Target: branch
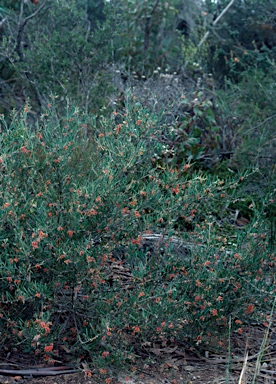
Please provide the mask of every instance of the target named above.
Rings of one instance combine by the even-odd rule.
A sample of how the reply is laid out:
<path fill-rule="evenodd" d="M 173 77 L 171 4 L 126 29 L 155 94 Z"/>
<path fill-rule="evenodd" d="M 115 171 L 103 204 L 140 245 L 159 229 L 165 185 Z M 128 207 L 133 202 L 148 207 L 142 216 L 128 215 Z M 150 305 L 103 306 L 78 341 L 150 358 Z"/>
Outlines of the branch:
<path fill-rule="evenodd" d="M 233 4 L 234 4 L 235 0 L 231 0 L 230 2 L 224 9 L 216 19 L 213 23 L 213 26 L 215 26 L 223 16 L 229 9 Z M 205 42 L 208 37 L 210 33 L 210 31 L 207 31 L 201 40 L 196 49 L 197 51 L 204 42 Z"/>
<path fill-rule="evenodd" d="M 48 0 L 45 0 L 34 13 L 24 19 L 24 24 L 31 19 L 36 16 L 45 5 L 47 1 Z"/>
<path fill-rule="evenodd" d="M 5 22 L 6 22 L 7 18 L 6 17 L 2 19 L 0 23 L 0 29 Z"/>
<path fill-rule="evenodd" d="M 148 49 L 149 45 L 149 40 L 150 32 L 152 28 L 153 23 L 152 18 L 155 11 L 158 5 L 160 0 L 156 0 L 156 1 L 150 13 L 150 16 L 146 17 L 145 35 L 144 36 L 144 51 L 145 53 Z"/>
<path fill-rule="evenodd" d="M 229 9 L 233 4 L 234 4 L 235 0 L 231 0 L 229 3 L 223 10 L 220 14 L 215 20 L 212 25 L 215 26 L 223 16 Z M 196 48 L 193 54 L 194 57 L 197 52 L 198 50 L 206 40 L 208 37 L 210 33 L 210 31 L 207 31 L 204 35 L 203 37 Z M 184 67 L 185 69 L 188 63 L 187 61 L 186 61 Z"/>
<path fill-rule="evenodd" d="M 21 45 L 24 29 L 28 21 L 35 17 L 44 7 L 47 1 L 48 0 L 44 0 L 44 2 L 40 5 L 38 9 L 30 15 L 24 19 L 22 21 L 24 9 L 24 1 L 21 2 L 21 6 L 19 19 L 19 23 L 17 37 L 17 44 L 15 50 L 18 54 L 21 62 L 22 60 L 23 62 L 23 57 Z"/>

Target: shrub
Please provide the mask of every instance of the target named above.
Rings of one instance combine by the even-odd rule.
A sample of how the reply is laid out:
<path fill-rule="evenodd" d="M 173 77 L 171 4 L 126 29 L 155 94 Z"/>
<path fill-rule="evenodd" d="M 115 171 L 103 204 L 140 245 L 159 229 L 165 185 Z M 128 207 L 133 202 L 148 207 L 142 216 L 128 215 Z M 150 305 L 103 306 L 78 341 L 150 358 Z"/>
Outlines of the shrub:
<path fill-rule="evenodd" d="M 192 166 L 184 161 L 177 168 L 167 163 L 159 164 L 156 160 L 164 148 L 157 139 L 161 135 L 159 120 L 145 109 L 134 99 L 128 98 L 124 115 L 120 117 L 115 110 L 111 118 L 92 119 L 72 107 L 62 119 L 57 119 L 55 99 L 42 116 L 34 129 L 27 126 L 28 105 L 23 111 L 19 120 L 14 117 L 9 127 L 2 120 L 1 159 L 1 289 L 0 324 L 3 350 L 22 350 L 51 361 L 66 353 L 71 358 L 85 359 L 101 372 L 109 374 L 108 368 L 116 364 L 135 363 L 141 350 L 150 355 L 153 344 L 160 342 L 169 344 L 180 342 L 192 349 L 216 348 L 211 344 L 214 337 L 222 348 L 225 343 L 224 337 L 231 321 L 235 332 L 242 332 L 254 321 L 266 323 L 273 294 L 274 253 L 269 250 L 268 225 L 263 212 L 251 201 L 247 208 L 252 212 L 249 224 L 244 228 L 236 229 L 230 205 L 242 200 L 243 181 L 251 174 L 239 174 L 223 179 L 192 171 Z M 271 194 L 264 197 L 264 204 L 273 204 Z"/>

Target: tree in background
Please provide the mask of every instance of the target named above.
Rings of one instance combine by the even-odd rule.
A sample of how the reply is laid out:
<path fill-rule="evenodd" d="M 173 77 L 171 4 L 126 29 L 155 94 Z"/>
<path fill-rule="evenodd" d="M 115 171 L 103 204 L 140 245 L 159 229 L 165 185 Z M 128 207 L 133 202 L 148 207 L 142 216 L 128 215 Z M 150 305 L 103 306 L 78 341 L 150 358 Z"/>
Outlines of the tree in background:
<path fill-rule="evenodd" d="M 105 68 L 109 60 L 109 45 L 111 29 L 103 13 L 103 2 L 66 0 L 56 1 L 46 0 L 36 5 L 22 0 L 20 9 L 16 6 L 3 9 L 7 19 L 3 21 L 2 34 L 1 66 L 2 70 L 2 88 L 1 92 L 2 106 L 8 109 L 21 107 L 27 100 L 39 111 L 42 106 L 47 104 L 51 93 L 63 99 L 74 100 L 79 106 L 87 111 L 95 109 L 98 104 L 102 102 L 108 91 Z M 97 6 L 97 13 L 93 12 Z M 93 96 L 97 93 L 97 99 Z"/>
<path fill-rule="evenodd" d="M 2 47 L 0 53 L 1 88 L 0 93 L 0 112 L 8 111 L 14 108 L 19 109 L 28 99 L 35 111 L 40 112 L 42 106 L 48 105 L 50 93 L 59 97 L 63 106 L 65 101 L 76 103 L 82 110 L 97 112 L 104 105 L 108 104 L 110 95 L 117 86 L 113 76 L 116 70 L 123 73 L 124 80 L 131 77 L 134 71 L 137 80 L 151 77 L 157 68 L 168 73 L 174 72 L 183 77 L 188 76 L 196 82 L 197 78 L 212 73 L 218 85 L 223 86 L 226 77 L 236 82 L 240 81 L 242 73 L 253 66 L 267 73 L 275 58 L 275 7 L 272 1 L 240 0 L 200 1 L 162 0 L 130 1 L 78 0 L 10 1 L 4 0 L 0 9 L 0 36 Z M 216 24 L 217 18 L 226 8 L 227 10 Z"/>
<path fill-rule="evenodd" d="M 209 50 L 208 59 L 205 67 L 206 71 L 212 72 L 219 83 L 222 85 L 226 76 L 236 82 L 241 80 L 240 75 L 251 67 L 255 67 L 267 72 L 271 67 L 271 62 L 275 60 L 276 34 L 275 19 L 276 21 L 276 8 L 272 1 L 240 0 L 236 0 L 226 13 L 218 24 L 214 26 L 212 22 L 228 4 L 228 0 L 221 0 L 214 3 L 210 1 L 205 2 L 206 12 L 211 14 L 209 26 L 210 33 L 209 40 Z"/>
<path fill-rule="evenodd" d="M 187 1 L 184 3 L 179 0 L 175 0 L 168 2 L 164 0 L 147 0 L 142 2 L 138 0 L 132 1 L 110 1 L 109 6 L 115 8 L 118 19 L 118 26 L 117 33 L 114 40 L 116 49 L 115 60 L 123 64 L 126 70 L 130 73 L 133 71 L 137 72 L 138 77 L 149 77 L 157 67 L 168 70 L 180 72 L 183 65 L 183 53 L 182 48 L 183 42 L 189 39 L 194 40 L 199 21 L 201 17 L 201 1 Z"/>

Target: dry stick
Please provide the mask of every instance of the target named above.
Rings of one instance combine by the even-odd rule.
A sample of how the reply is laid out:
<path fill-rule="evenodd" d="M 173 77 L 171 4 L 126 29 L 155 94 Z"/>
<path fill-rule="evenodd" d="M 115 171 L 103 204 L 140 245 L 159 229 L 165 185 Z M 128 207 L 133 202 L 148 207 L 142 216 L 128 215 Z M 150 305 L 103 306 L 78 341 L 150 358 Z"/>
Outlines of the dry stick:
<path fill-rule="evenodd" d="M 244 382 L 246 381 L 243 381 L 243 378 L 245 374 L 247 365 L 248 353 L 247 351 L 245 358 L 242 370 L 240 375 L 239 382 L 238 384 L 242 384 Z"/>
<path fill-rule="evenodd" d="M 80 370 L 64 366 L 65 367 L 58 367 L 40 368 L 34 369 L 36 368 L 30 369 L 13 370 L 5 369 L 0 369 L 0 374 L 12 375 L 33 376 L 54 376 L 64 374 L 69 374 L 73 373 L 80 372 Z"/>
<path fill-rule="evenodd" d="M 222 358 L 208 358 L 200 357 L 202 358 L 206 361 L 211 363 L 214 364 L 224 364 L 228 361 L 228 357 Z M 243 358 L 235 358 L 231 359 L 231 363 L 235 364 L 236 363 L 244 363 L 245 359 L 245 358 L 241 357 Z M 260 352 L 259 352 L 255 354 L 247 357 L 247 361 L 249 361 L 258 359 Z M 276 344 L 272 344 L 263 349 L 263 351 L 265 351 L 271 348 L 271 346 L 272 346 Z"/>
<path fill-rule="evenodd" d="M 235 0 L 231 0 L 230 2 L 223 10 L 220 14 L 215 20 L 212 25 L 215 26 L 226 12 L 228 11 L 230 7 L 234 4 Z M 208 37 L 210 33 L 210 31 L 207 31 L 204 35 L 203 37 L 196 48 L 193 54 L 194 57 L 197 52 L 198 50 L 201 46 L 206 40 Z M 185 63 L 185 69 L 188 63 L 188 62 Z"/>
<path fill-rule="evenodd" d="M 268 338 L 269 332 L 271 328 L 273 323 L 273 319 L 274 311 L 276 304 L 276 297 L 275 297 L 270 314 L 270 318 L 268 326 L 264 337 L 263 340 L 258 357 L 256 362 L 256 366 L 253 379 L 251 384 L 255 384 L 258 375 L 259 375 L 261 367 L 261 362 L 265 349 L 266 349 L 265 346 Z"/>

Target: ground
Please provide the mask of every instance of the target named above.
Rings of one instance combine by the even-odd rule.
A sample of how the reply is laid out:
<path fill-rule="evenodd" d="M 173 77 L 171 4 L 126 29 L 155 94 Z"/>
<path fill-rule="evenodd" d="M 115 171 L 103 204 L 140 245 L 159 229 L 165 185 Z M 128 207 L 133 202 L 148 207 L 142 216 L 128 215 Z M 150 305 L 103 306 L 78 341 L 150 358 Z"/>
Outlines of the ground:
<path fill-rule="evenodd" d="M 155 347 L 151 349 L 151 360 L 138 363 L 136 372 L 126 373 L 110 373 L 112 378 L 110 382 L 96 375 L 87 378 L 84 373 L 85 365 L 79 367 L 79 371 L 67 374 L 49 375 L 49 370 L 58 369 L 43 365 L 39 365 L 41 376 L 30 376 L 26 369 L 33 370 L 38 367 L 36 363 L 26 365 L 26 356 L 19 359 L 9 353 L 9 360 L 2 357 L 0 364 L 0 384 L 24 383 L 33 384 L 99 384 L 103 383 L 118 384 L 215 384 L 229 383 L 242 384 L 276 384 L 276 324 L 274 324 L 268 333 L 263 327 L 252 326 L 247 335 L 236 335 L 231 341 L 232 349 L 230 353 L 216 355 L 206 350 L 205 356 L 198 356 L 176 345 L 171 347 Z M 12 371 L 3 376 L 4 368 Z M 58 368 L 65 371 L 66 366 Z"/>
<path fill-rule="evenodd" d="M 161 366 L 151 367 L 151 371 L 145 369 L 135 374 L 120 374 L 117 378 L 112 380 L 112 384 L 182 384 L 202 384 L 213 383 L 219 384 L 226 383 L 227 374 L 225 364 L 214 364 L 210 362 L 189 362 L 190 365 L 179 365 L 178 369 L 174 368 L 165 369 Z M 82 372 L 55 376 L 47 376 L 32 378 L 16 376 L 0 376 L 0 383 L 3 384 L 19 383 L 38 384 L 92 384 L 105 383 L 105 379 L 93 378 L 86 378 Z M 274 375 L 260 372 L 257 383 L 273 384 L 276 383 L 276 373 L 274 364 Z M 239 383 L 240 375 L 243 365 L 241 361 L 229 375 L 228 383 Z M 247 371 L 240 382 L 244 384 L 253 382 L 254 364 L 247 366 Z M 272 372 L 272 368 L 268 366 L 268 370 Z"/>

